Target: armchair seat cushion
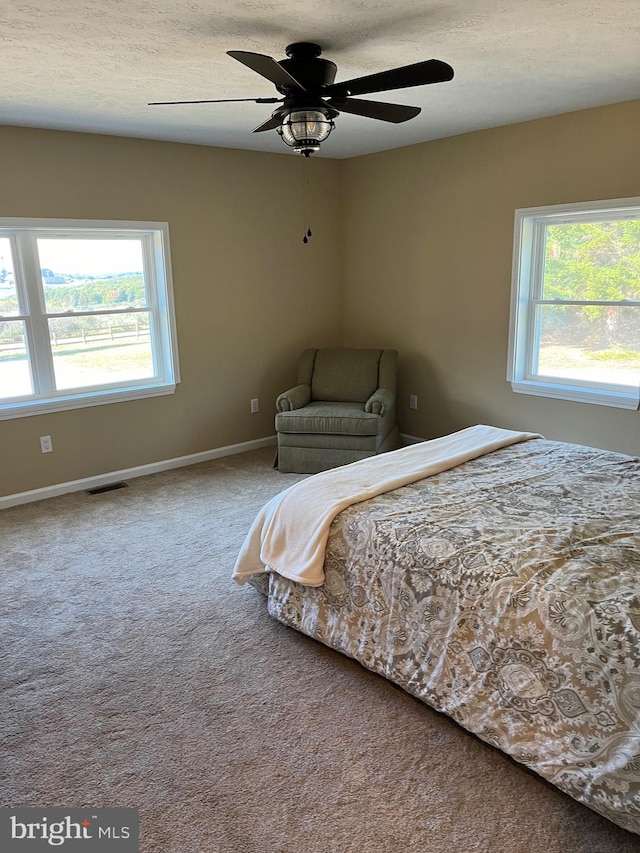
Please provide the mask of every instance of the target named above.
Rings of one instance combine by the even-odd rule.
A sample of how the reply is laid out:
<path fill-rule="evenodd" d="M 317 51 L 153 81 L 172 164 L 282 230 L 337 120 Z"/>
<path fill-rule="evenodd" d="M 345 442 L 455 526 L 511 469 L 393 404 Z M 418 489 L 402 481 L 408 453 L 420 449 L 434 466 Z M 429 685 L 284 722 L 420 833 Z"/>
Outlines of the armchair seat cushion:
<path fill-rule="evenodd" d="M 377 434 L 380 426 L 380 417 L 375 414 L 365 412 L 364 404 L 315 401 L 299 409 L 287 412 L 278 412 L 275 424 L 277 432 L 282 433 L 371 436 Z"/>

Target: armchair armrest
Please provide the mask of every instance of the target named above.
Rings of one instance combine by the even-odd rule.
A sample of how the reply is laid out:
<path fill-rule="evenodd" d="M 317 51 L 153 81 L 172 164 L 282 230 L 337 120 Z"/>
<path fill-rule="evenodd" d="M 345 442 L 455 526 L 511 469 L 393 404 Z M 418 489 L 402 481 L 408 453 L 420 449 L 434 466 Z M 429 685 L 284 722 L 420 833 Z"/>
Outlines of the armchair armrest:
<path fill-rule="evenodd" d="M 378 388 L 365 403 L 365 412 L 384 416 L 391 408 L 395 402 L 395 393 L 388 389 L 384 388 Z"/>
<path fill-rule="evenodd" d="M 309 403 L 311 399 L 311 387 L 307 384 L 299 384 L 278 396 L 276 402 L 276 407 L 278 412 L 283 412 L 290 411 L 301 408 Z"/>

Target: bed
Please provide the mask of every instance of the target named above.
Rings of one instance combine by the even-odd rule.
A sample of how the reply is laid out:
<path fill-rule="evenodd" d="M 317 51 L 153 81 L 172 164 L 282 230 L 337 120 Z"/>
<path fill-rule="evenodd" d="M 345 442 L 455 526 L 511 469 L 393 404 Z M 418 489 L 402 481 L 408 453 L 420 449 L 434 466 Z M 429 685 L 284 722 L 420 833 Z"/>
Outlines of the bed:
<path fill-rule="evenodd" d="M 359 661 L 506 753 L 582 803 L 630 831 L 640 834 L 640 459 L 583 446 L 550 441 L 532 434 L 477 427 L 307 478 L 276 497 L 258 514 L 238 558 L 233 578 L 240 583 L 248 581 L 267 595 L 269 613 L 280 621 Z"/>

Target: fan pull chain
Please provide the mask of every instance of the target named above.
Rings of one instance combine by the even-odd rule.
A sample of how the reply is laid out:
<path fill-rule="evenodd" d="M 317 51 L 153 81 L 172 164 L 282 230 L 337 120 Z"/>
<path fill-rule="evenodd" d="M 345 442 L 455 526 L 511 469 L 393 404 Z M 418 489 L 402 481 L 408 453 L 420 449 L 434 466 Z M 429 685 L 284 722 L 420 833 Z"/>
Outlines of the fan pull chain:
<path fill-rule="evenodd" d="M 305 187 L 305 180 L 303 176 L 302 187 L 302 197 L 303 217 L 303 221 L 308 222 L 306 206 Z M 312 238 L 312 230 L 308 224 L 306 230 L 302 239 L 303 244 L 308 244 L 310 236 Z"/>

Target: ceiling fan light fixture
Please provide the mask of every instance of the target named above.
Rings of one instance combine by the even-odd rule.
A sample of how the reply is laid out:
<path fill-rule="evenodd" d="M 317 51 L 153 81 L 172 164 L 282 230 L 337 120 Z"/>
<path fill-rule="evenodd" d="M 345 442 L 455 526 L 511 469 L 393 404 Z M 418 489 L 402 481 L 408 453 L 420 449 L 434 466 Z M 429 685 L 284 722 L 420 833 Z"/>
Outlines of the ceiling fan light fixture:
<path fill-rule="evenodd" d="M 307 109 L 303 110 L 293 110 L 285 116 L 281 124 L 277 129 L 284 142 L 298 153 L 308 156 L 312 153 L 319 151 L 321 143 L 328 138 L 335 125 L 329 114 L 321 110 L 315 109 Z"/>

